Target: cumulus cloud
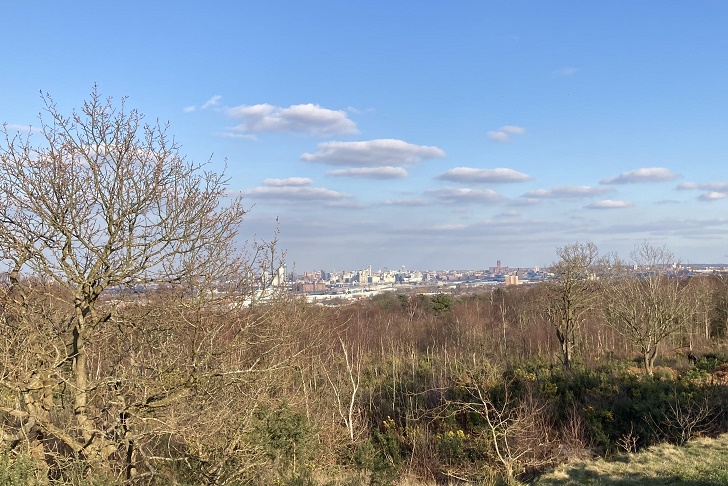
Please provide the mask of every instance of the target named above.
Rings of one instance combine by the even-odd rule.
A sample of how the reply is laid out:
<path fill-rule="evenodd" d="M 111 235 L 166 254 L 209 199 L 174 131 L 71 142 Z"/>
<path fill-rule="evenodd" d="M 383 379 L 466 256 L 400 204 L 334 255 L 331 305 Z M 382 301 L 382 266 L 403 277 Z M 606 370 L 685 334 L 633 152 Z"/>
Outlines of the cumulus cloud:
<path fill-rule="evenodd" d="M 496 130 L 488 131 L 486 135 L 491 140 L 497 142 L 507 142 L 511 141 L 513 135 L 521 135 L 525 133 L 526 129 L 522 127 L 518 126 L 510 125 L 506 125 Z"/>
<path fill-rule="evenodd" d="M 677 186 L 677 190 L 700 190 L 705 192 L 698 197 L 698 200 L 709 202 L 723 199 L 728 197 L 728 182 L 697 183 L 693 182 L 686 182 Z"/>
<path fill-rule="evenodd" d="M 404 168 L 387 166 L 388 167 L 366 167 L 343 169 L 335 170 L 327 172 L 327 175 L 342 177 L 348 177 L 383 180 L 388 179 L 397 179 L 407 177 L 407 172 Z"/>
<path fill-rule="evenodd" d="M 671 181 L 679 177 L 679 176 L 666 168 L 655 167 L 653 168 L 642 168 L 631 171 L 621 173 L 616 177 L 605 179 L 599 182 L 602 184 L 627 184 L 634 183 L 657 182 Z"/>
<path fill-rule="evenodd" d="M 611 191 L 611 188 L 602 188 L 587 186 L 558 186 L 551 189 L 539 189 L 525 193 L 522 197 L 533 199 L 533 198 L 542 199 L 571 198 L 581 198 L 594 197 Z"/>
<path fill-rule="evenodd" d="M 523 173 L 508 168 L 480 169 L 464 167 L 455 167 L 436 177 L 439 179 L 453 182 L 468 183 L 508 183 L 521 182 L 531 180 L 531 177 Z"/>
<path fill-rule="evenodd" d="M 202 109 L 204 110 L 209 108 L 218 106 L 219 104 L 219 100 L 223 97 L 220 95 L 217 95 L 213 96 L 209 99 L 202 105 Z"/>
<path fill-rule="evenodd" d="M 286 179 L 268 179 L 264 180 L 261 186 L 247 190 L 242 191 L 242 195 L 256 198 L 273 199 L 281 201 L 323 201 L 332 202 L 339 201 L 351 197 L 351 195 L 324 188 L 316 187 L 312 187 L 312 179 L 295 177 Z"/>
<path fill-rule="evenodd" d="M 677 187 L 678 190 L 692 190 L 701 189 L 701 187 L 707 185 L 705 184 L 698 183 L 692 182 L 686 182 L 679 184 Z"/>
<path fill-rule="evenodd" d="M 629 201 L 617 200 L 602 200 L 586 206 L 586 208 L 593 209 L 618 209 L 632 207 L 633 203 Z"/>
<path fill-rule="evenodd" d="M 368 167 L 380 167 L 409 165 L 417 163 L 424 159 L 443 157 L 446 153 L 435 146 L 420 146 L 394 139 L 379 139 L 375 140 L 354 142 L 327 142 L 318 144 L 318 151 L 314 153 L 304 153 L 300 159 L 309 162 L 317 162 L 337 166 Z"/>
<path fill-rule="evenodd" d="M 709 191 L 700 195 L 698 199 L 702 201 L 709 201 L 707 202 L 723 199 L 728 197 L 728 192 Z"/>
<path fill-rule="evenodd" d="M 504 197 L 490 189 L 448 188 L 435 189 L 426 191 L 425 194 L 447 203 L 490 203 L 503 201 Z"/>
<path fill-rule="evenodd" d="M 225 108 L 225 113 L 230 117 L 243 120 L 241 124 L 233 128 L 233 130 L 246 133 L 295 132 L 308 133 L 318 136 L 326 136 L 358 133 L 358 129 L 353 121 L 348 118 L 348 114 L 344 111 L 327 109 L 315 104 L 304 104 L 292 105 L 288 107 L 280 107 L 267 104 L 245 105 Z"/>

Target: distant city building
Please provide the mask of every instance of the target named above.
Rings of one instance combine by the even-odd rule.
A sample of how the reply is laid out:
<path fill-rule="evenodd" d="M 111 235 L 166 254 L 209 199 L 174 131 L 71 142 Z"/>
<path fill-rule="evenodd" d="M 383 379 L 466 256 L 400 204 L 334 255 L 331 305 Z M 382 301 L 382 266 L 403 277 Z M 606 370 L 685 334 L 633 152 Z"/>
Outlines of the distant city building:
<path fill-rule="evenodd" d="M 293 291 L 297 293 L 307 293 L 322 292 L 326 291 L 326 282 L 297 282 L 293 287 Z"/>
<path fill-rule="evenodd" d="M 287 280 L 286 267 L 282 266 L 278 268 L 276 273 L 271 276 L 271 286 L 282 286 L 286 284 Z"/>

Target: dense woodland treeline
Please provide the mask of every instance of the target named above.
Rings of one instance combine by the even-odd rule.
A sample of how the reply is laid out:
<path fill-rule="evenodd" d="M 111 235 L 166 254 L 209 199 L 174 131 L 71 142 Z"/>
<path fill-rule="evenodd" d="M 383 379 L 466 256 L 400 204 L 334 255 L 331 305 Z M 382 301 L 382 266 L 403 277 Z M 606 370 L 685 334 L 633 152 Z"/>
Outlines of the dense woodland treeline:
<path fill-rule="evenodd" d="M 318 307 L 268 287 L 282 260 L 276 240 L 241 243 L 238 234 L 247 212 L 241 199 L 228 193 L 225 176 L 184 158 L 162 124 L 146 124 L 139 112 L 100 96 L 95 88 L 83 108 L 64 117 L 48 94 L 37 133 L 11 133 L 3 126 L 0 153 L 0 257 L 5 270 L 0 285 L 0 484 L 211 484 L 392 484 L 404 477 L 441 482 L 526 480 L 554 464 L 574 456 L 633 450 L 660 441 L 684 442 L 697 435 L 728 430 L 728 357 L 724 351 L 728 329 L 728 279 L 683 276 L 668 249 L 646 243 L 636 246 L 628 262 L 599 254 L 594 243 L 573 243 L 557 249 L 551 280 L 533 286 L 498 288 L 472 295 L 383 294 L 346 307 Z"/>

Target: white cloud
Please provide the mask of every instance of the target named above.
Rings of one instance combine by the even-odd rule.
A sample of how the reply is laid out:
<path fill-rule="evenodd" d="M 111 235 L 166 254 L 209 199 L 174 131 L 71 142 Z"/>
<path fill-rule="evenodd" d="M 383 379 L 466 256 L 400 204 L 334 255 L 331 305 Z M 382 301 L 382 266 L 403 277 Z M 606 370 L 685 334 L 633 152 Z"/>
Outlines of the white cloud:
<path fill-rule="evenodd" d="M 269 199 L 271 198 L 285 200 L 326 200 L 339 199 L 347 197 L 351 197 L 350 195 L 323 188 L 292 186 L 261 186 L 243 192 L 243 195 Z"/>
<path fill-rule="evenodd" d="M 521 197 L 528 198 L 549 199 L 553 198 L 584 198 L 597 196 L 611 191 L 611 188 L 600 188 L 588 186 L 558 186 L 551 189 L 540 189 L 528 192 Z"/>
<path fill-rule="evenodd" d="M 716 226 L 725 226 L 728 222 L 726 219 L 721 218 L 719 219 L 706 219 L 702 220 L 694 219 L 680 220 L 670 219 L 657 221 L 627 222 L 620 224 L 604 227 L 600 230 L 595 230 L 596 232 L 609 234 L 630 233 L 641 233 L 666 234 L 682 233 L 694 235 L 697 230 L 705 231 Z"/>
<path fill-rule="evenodd" d="M 351 195 L 324 188 L 311 187 L 313 180 L 306 178 L 293 177 L 286 179 L 268 179 L 264 180 L 261 186 L 252 189 L 241 191 L 242 195 L 255 198 L 273 199 L 284 202 L 297 201 L 338 201 L 351 197 Z"/>
<path fill-rule="evenodd" d="M 186 113 L 190 113 L 196 111 L 196 106 L 192 105 L 193 106 L 188 106 L 183 108 L 183 111 Z"/>
<path fill-rule="evenodd" d="M 311 178 L 295 177 L 283 179 L 276 179 L 272 178 L 264 180 L 262 184 L 265 186 L 274 187 L 307 186 L 310 186 L 313 182 Z"/>
<path fill-rule="evenodd" d="M 5 123 L 4 128 L 8 130 L 8 132 L 14 131 L 15 132 L 26 132 L 30 133 L 32 131 L 32 127 L 30 125 L 10 124 L 6 124 Z"/>
<path fill-rule="evenodd" d="M 436 231 L 460 231 L 468 228 L 468 226 L 464 224 L 443 224 L 441 225 L 436 225 L 432 226 L 432 229 Z"/>
<path fill-rule="evenodd" d="M 414 198 L 412 199 L 388 200 L 383 202 L 382 204 L 387 205 L 398 206 L 415 207 L 428 206 L 430 203 L 426 199 L 418 198 Z"/>
<path fill-rule="evenodd" d="M 215 95 L 209 99 L 203 104 L 201 108 L 204 110 L 209 108 L 214 107 L 219 105 L 219 100 L 223 97 L 220 95 Z"/>
<path fill-rule="evenodd" d="M 616 209 L 632 207 L 633 203 L 628 201 L 618 200 L 602 200 L 589 205 L 585 208 L 594 209 Z"/>
<path fill-rule="evenodd" d="M 480 203 L 485 202 L 490 203 L 503 201 L 504 197 L 490 189 L 449 188 L 427 190 L 425 194 L 433 197 L 447 203 Z"/>
<path fill-rule="evenodd" d="M 518 207 L 536 206 L 542 204 L 543 200 L 538 198 L 534 198 L 524 195 L 522 195 L 520 199 L 511 200 L 509 204 L 513 206 Z"/>
<path fill-rule="evenodd" d="M 408 143 L 401 140 L 389 139 L 379 139 L 370 141 L 350 142 L 331 142 L 319 143 L 317 153 L 304 153 L 300 159 L 309 162 L 318 162 L 330 165 L 339 166 L 368 167 L 380 167 L 409 165 L 419 162 L 424 159 L 443 157 L 446 153 L 435 146 L 420 146 Z"/>
<path fill-rule="evenodd" d="M 700 190 L 705 192 L 698 197 L 699 200 L 709 202 L 718 200 L 728 198 L 728 182 L 697 183 L 693 182 L 686 182 L 677 186 L 677 190 Z"/>
<path fill-rule="evenodd" d="M 642 168 L 622 173 L 616 177 L 605 179 L 599 182 L 602 184 L 621 184 L 670 181 L 680 177 L 667 168 L 655 167 L 653 168 Z"/>
<path fill-rule="evenodd" d="M 406 235 L 414 238 L 413 243 L 424 237 L 437 236 L 441 230 L 458 231 L 459 235 L 458 242 L 467 239 L 481 239 L 486 235 L 488 243 L 496 240 L 507 241 L 507 245 L 513 245 L 513 236 L 520 236 L 537 235 L 541 244 L 544 232 L 554 229 L 554 223 L 550 221 L 499 218 L 498 219 L 476 222 L 469 224 L 438 223 L 422 226 L 414 226 L 400 225 L 396 227 L 392 227 L 390 231 L 399 235 Z M 448 245 L 455 244 L 451 240 Z"/>
<path fill-rule="evenodd" d="M 343 169 L 335 170 L 327 172 L 327 175 L 359 178 L 376 179 L 382 180 L 403 178 L 407 177 L 408 173 L 404 168 L 387 166 L 388 167 L 378 167 L 374 168 L 370 167 L 366 167 Z"/>
<path fill-rule="evenodd" d="M 690 190 L 701 189 L 701 186 L 704 186 L 704 184 L 697 183 L 691 182 L 686 182 L 679 184 L 677 187 L 678 190 Z"/>
<path fill-rule="evenodd" d="M 222 138 L 240 139 L 253 140 L 258 140 L 257 135 L 240 133 L 229 131 L 225 132 L 218 133 Z"/>
<path fill-rule="evenodd" d="M 523 173 L 508 168 L 480 169 L 464 167 L 456 167 L 438 176 L 437 179 L 454 182 L 469 183 L 509 183 L 526 181 L 531 180 L 531 177 Z"/>
<path fill-rule="evenodd" d="M 274 106 L 269 104 L 243 105 L 225 108 L 225 113 L 231 117 L 245 121 L 233 129 L 245 133 L 286 132 L 299 132 L 322 136 L 358 133 L 358 129 L 353 121 L 348 118 L 346 111 L 326 109 L 316 104 L 304 104 L 292 105 L 286 108 Z"/>
<path fill-rule="evenodd" d="M 698 190 L 709 191 L 724 192 L 728 192 L 728 182 L 699 183 L 691 182 L 685 182 L 677 186 L 677 189 L 682 190 Z"/>
<path fill-rule="evenodd" d="M 364 209 L 369 207 L 365 204 L 348 200 L 337 200 L 326 203 L 325 206 L 330 208 L 347 209 Z"/>
<path fill-rule="evenodd" d="M 521 135 L 525 133 L 526 129 L 522 127 L 513 125 L 506 125 L 496 130 L 487 132 L 487 137 L 491 140 L 497 142 L 510 142 L 513 135 Z"/>
<path fill-rule="evenodd" d="M 516 210 L 510 209 L 511 210 L 507 210 L 503 211 L 495 216 L 496 219 L 505 220 L 511 220 L 522 217 L 520 212 Z"/>
<path fill-rule="evenodd" d="M 702 201 L 713 201 L 723 199 L 728 197 L 728 192 L 709 191 L 700 195 L 698 199 Z"/>

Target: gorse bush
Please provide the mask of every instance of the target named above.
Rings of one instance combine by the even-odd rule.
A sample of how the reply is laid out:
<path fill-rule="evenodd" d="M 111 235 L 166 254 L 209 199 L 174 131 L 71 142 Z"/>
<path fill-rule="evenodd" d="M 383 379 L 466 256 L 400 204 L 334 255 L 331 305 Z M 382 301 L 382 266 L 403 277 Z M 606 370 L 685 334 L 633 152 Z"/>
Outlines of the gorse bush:
<path fill-rule="evenodd" d="M 23 455 L 14 457 L 9 450 L 2 450 L 0 453 L 0 486 L 17 486 L 24 485 L 33 486 L 42 484 L 46 481 L 41 476 L 40 479 L 37 469 L 37 462 L 30 457 Z"/>

